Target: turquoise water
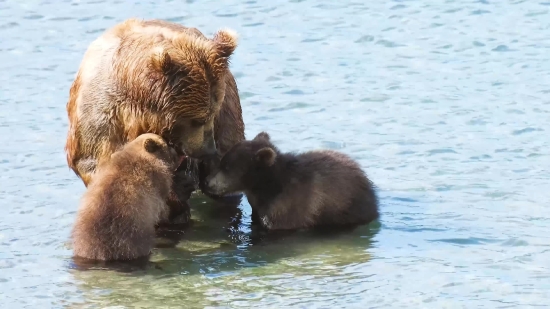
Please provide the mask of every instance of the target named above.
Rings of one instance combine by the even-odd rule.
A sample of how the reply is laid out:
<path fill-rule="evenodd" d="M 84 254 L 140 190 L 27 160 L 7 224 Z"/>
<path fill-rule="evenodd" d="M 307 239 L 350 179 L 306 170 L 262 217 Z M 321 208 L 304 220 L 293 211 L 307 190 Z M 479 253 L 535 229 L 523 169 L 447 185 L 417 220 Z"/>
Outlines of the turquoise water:
<path fill-rule="evenodd" d="M 0 232 L 0 303 L 2 308 L 173 308 L 511 308 L 545 307 L 550 301 L 550 137 L 550 2 L 540 1 L 277 1 L 143 1 L 132 4 L 121 1 L 9 1 L 0 1 Z M 218 207 L 199 195 L 193 201 L 195 225 L 186 231 L 177 247 L 157 249 L 152 259 L 157 266 L 129 273 L 100 270 L 81 271 L 73 268 L 68 237 L 84 187 L 66 165 L 63 149 L 67 128 L 65 105 L 71 83 L 87 45 L 107 28 L 129 17 L 162 18 L 198 28 L 210 37 L 218 27 L 231 27 L 240 33 L 241 41 L 231 62 L 240 90 L 247 137 L 266 129 L 282 150 L 293 151 L 326 148 L 341 150 L 359 161 L 380 190 L 382 220 L 347 234 L 322 236 L 305 233 L 255 245 L 250 238 L 250 207 L 244 199 L 238 210 Z"/>

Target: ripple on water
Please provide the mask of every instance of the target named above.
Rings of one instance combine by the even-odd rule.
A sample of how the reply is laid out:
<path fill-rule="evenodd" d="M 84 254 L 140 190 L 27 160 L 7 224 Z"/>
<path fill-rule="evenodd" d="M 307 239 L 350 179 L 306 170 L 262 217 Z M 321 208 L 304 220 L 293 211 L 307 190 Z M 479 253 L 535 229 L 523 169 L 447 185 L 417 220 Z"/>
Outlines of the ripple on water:
<path fill-rule="evenodd" d="M 279 108 L 274 108 L 267 110 L 270 112 L 277 112 L 290 110 L 297 109 L 301 109 L 309 107 L 310 107 L 313 105 L 302 102 L 292 102 L 294 103 L 290 103 L 283 107 Z"/>
<path fill-rule="evenodd" d="M 511 133 L 514 135 L 518 135 L 527 133 L 536 132 L 544 131 L 544 130 L 540 128 L 536 128 L 528 127 L 523 129 L 515 130 Z"/>
<path fill-rule="evenodd" d="M 294 89 L 287 91 L 283 92 L 283 94 L 296 95 L 303 95 L 305 94 L 302 90 L 298 89 Z"/>
<path fill-rule="evenodd" d="M 189 14 L 185 15 L 175 16 L 174 17 L 166 18 L 165 20 L 172 22 L 185 24 L 185 19 L 189 17 Z"/>
<path fill-rule="evenodd" d="M 510 239 L 505 241 L 500 245 L 505 246 L 509 246 L 513 247 L 520 246 L 528 246 L 529 244 L 527 241 L 519 239 Z"/>
<path fill-rule="evenodd" d="M 357 43 L 365 43 L 374 41 L 374 36 L 370 35 L 364 35 L 362 36 L 354 42 Z"/>
<path fill-rule="evenodd" d="M 240 91 L 239 96 L 241 100 L 245 100 L 249 98 L 251 98 L 257 95 L 256 93 L 248 92 L 244 91 L 246 92 L 241 92 Z"/>
<path fill-rule="evenodd" d="M 98 29 L 93 29 L 86 31 L 86 33 L 91 34 L 99 34 L 105 32 L 106 28 L 96 28 Z"/>
<path fill-rule="evenodd" d="M 265 24 L 262 22 L 256 22 L 254 23 L 249 23 L 241 25 L 244 27 L 257 27 L 262 26 Z"/>
<path fill-rule="evenodd" d="M 457 152 L 455 150 L 447 148 L 441 148 L 439 149 L 433 149 L 428 151 L 427 154 L 429 156 L 437 155 L 442 154 L 457 154 Z"/>
<path fill-rule="evenodd" d="M 44 18 L 44 16 L 39 14 L 29 14 L 31 15 L 27 15 L 22 18 L 30 20 L 35 20 Z"/>
<path fill-rule="evenodd" d="M 274 76 L 270 76 L 266 78 L 265 81 L 268 82 L 274 81 L 278 81 L 282 80 L 281 78 Z"/>
<path fill-rule="evenodd" d="M 492 51 L 501 52 L 508 52 L 513 51 L 515 50 L 511 49 L 506 45 L 498 45 L 498 46 L 492 49 Z"/>
<path fill-rule="evenodd" d="M 392 48 L 401 47 L 406 45 L 398 43 L 389 40 L 381 39 L 383 40 L 379 40 L 375 43 L 378 45 L 381 45 L 385 47 Z"/>
<path fill-rule="evenodd" d="M 436 242 L 440 242 L 458 245 L 481 245 L 491 243 L 498 243 L 503 241 L 501 240 L 495 239 L 479 238 L 473 237 L 469 237 L 467 238 L 457 238 L 441 239 L 437 239 L 431 240 L 429 241 Z"/>
<path fill-rule="evenodd" d="M 14 28 L 19 26 L 19 23 L 15 22 L 7 22 L 9 23 L 1 24 L 0 26 L 0 30 L 4 30 Z"/>
<path fill-rule="evenodd" d="M 70 21 L 68 20 L 73 20 L 76 18 L 72 17 L 52 17 L 54 18 L 50 18 L 49 21 L 61 22 Z"/>

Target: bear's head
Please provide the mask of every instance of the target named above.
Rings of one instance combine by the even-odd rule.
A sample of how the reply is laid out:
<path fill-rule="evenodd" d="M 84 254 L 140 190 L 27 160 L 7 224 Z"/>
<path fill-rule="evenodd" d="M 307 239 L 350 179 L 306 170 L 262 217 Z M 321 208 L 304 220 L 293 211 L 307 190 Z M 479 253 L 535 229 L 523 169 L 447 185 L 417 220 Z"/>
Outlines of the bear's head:
<path fill-rule="evenodd" d="M 256 185 L 272 172 L 279 153 L 278 149 L 271 143 L 269 135 L 264 132 L 260 132 L 253 140 L 240 142 L 231 148 L 222 158 L 217 170 L 207 177 L 207 191 L 212 194 L 223 195 L 245 191 Z"/>
<path fill-rule="evenodd" d="M 201 34 L 191 31 L 187 32 L 169 32 L 160 34 L 162 44 L 157 44 L 152 50 L 151 67 L 155 76 L 160 80 L 160 84 L 164 90 L 158 99 L 161 109 L 169 112 L 162 115 L 169 123 L 169 129 L 163 136 L 183 154 L 196 158 L 217 154 L 217 149 L 214 137 L 214 121 L 220 110 L 225 97 L 227 79 L 230 75 L 229 66 L 229 59 L 237 46 L 237 34 L 230 30 L 219 30 L 212 39 L 208 39 Z"/>
<path fill-rule="evenodd" d="M 121 152 L 116 152 L 111 156 L 115 156 L 121 153 L 125 152 L 133 154 L 138 154 L 145 157 L 161 161 L 173 171 L 177 168 L 180 162 L 180 157 L 174 148 L 170 147 L 162 137 L 158 135 L 150 133 L 146 133 L 139 136 L 134 140 L 126 144 Z"/>

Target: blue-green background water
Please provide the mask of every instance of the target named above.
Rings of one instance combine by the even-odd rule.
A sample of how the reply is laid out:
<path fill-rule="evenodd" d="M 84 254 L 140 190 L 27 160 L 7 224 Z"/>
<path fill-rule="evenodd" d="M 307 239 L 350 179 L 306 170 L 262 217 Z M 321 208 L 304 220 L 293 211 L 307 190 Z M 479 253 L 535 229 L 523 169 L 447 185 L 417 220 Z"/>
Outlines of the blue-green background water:
<path fill-rule="evenodd" d="M 377 1 L 202 1 L 0 1 L 0 308 L 179 308 L 526 308 L 550 304 L 550 127 L 550 1 Z M 210 201 L 199 197 L 193 201 L 196 225 L 188 231 L 176 248 L 157 250 L 152 259 L 162 267 L 129 274 L 106 271 L 79 271 L 71 268 L 71 251 L 67 241 L 84 186 L 66 165 L 63 149 L 67 128 L 65 107 L 71 82 L 88 44 L 107 28 L 129 17 L 162 18 L 198 28 L 210 37 L 218 28 L 229 27 L 239 31 L 241 40 L 231 63 L 241 94 L 247 137 L 266 129 L 283 151 L 295 151 L 325 148 L 341 150 L 359 161 L 379 188 L 382 216 L 381 223 L 361 228 L 350 234 L 321 237 L 303 234 L 255 247 L 249 240 L 250 208 L 245 199 L 241 205 L 243 219 L 237 230 L 228 233 L 229 220 Z"/>

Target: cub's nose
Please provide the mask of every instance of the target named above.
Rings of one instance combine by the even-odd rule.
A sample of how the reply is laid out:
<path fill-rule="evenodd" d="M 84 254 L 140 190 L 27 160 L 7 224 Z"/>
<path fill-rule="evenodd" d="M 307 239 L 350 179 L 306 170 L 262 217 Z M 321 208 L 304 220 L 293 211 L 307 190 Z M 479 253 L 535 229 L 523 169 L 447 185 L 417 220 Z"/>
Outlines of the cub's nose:
<path fill-rule="evenodd" d="M 215 180 L 213 176 L 214 175 L 208 175 L 205 180 L 207 187 L 212 188 L 214 185 L 215 187 Z"/>

